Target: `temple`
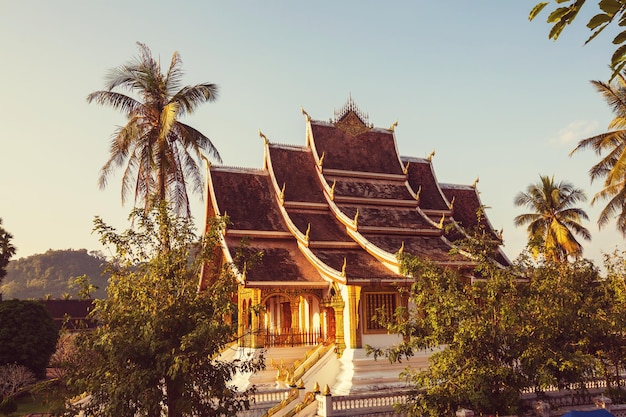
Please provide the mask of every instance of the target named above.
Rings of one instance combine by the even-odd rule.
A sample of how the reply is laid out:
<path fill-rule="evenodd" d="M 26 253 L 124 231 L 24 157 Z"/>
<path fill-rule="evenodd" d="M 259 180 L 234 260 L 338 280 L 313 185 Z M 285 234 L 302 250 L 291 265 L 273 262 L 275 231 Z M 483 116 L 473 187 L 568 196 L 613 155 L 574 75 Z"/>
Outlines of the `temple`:
<path fill-rule="evenodd" d="M 398 335 L 390 335 L 374 318 L 380 308 L 389 313 L 409 301 L 398 292 L 398 286 L 410 285 L 411 278 L 401 275 L 397 253 L 403 252 L 466 272 L 469 279 L 476 262 L 461 251 L 451 252 L 455 241 L 464 235 L 464 230 L 482 223 L 494 237 L 500 238 L 484 216 L 476 216 L 483 207 L 475 185 L 439 184 L 433 168 L 432 158 L 402 158 L 398 152 L 394 132 L 395 124 L 388 128 L 373 127 L 351 98 L 330 122 L 314 120 L 302 109 L 306 124 L 306 140 L 304 146 L 273 144 L 259 131 L 264 143 L 263 169 L 251 169 L 211 166 L 208 175 L 207 217 L 228 216 L 229 223 L 223 234 L 223 261 L 236 264 L 240 286 L 237 295 L 239 336 L 249 348 L 334 342 L 338 352 L 370 345 L 383 346 L 398 341 Z M 504 265 L 510 263 L 501 249 L 496 260 Z M 241 253 L 258 255 L 241 262 Z"/>

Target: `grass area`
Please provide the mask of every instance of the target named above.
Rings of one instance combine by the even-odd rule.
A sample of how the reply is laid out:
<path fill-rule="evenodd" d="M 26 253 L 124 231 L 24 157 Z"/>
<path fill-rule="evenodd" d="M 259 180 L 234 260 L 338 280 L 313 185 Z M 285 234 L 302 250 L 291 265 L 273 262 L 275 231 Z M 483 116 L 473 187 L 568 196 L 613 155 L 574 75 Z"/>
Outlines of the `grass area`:
<path fill-rule="evenodd" d="M 32 395 L 28 394 L 24 395 L 17 399 L 17 403 L 18 407 L 17 411 L 9 415 L 9 417 L 14 417 L 23 416 L 31 414 L 47 413 L 49 410 L 49 406 L 47 403 L 46 398 L 40 395 Z"/>

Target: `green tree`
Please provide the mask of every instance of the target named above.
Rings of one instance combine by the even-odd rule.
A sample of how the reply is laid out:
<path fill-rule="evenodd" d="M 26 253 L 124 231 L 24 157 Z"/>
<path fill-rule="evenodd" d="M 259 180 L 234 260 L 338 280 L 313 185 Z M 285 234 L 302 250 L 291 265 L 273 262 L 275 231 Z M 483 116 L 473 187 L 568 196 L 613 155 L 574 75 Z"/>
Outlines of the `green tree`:
<path fill-rule="evenodd" d="M 486 279 L 469 284 L 462 271 L 438 266 L 408 255 L 402 255 L 402 266 L 404 273 L 414 278 L 409 294 L 416 307 L 408 311 L 399 310 L 394 320 L 388 322 L 390 332 L 399 332 L 405 336 L 403 343 L 384 350 L 373 350 L 376 355 L 385 355 L 393 361 L 402 359 L 403 355 L 410 356 L 414 350 L 442 348 L 431 355 L 429 367 L 422 371 L 408 370 L 403 374 L 418 390 L 406 408 L 410 415 L 451 416 L 460 408 L 469 408 L 477 414 L 497 414 L 508 415 L 517 413 L 519 393 L 528 384 L 517 363 L 523 346 L 520 342 L 523 313 L 523 296 L 516 285 L 517 277 L 507 268 L 503 268 L 490 261 L 480 264 L 481 275 Z"/>
<path fill-rule="evenodd" d="M 623 74 L 618 74 L 611 84 L 593 80 L 592 83 L 612 109 L 615 117 L 608 126 L 609 131 L 580 141 L 570 155 L 581 150 L 592 149 L 598 156 L 602 156 L 601 160 L 589 170 L 591 181 L 604 179 L 602 190 L 597 193 L 592 200 L 592 204 L 600 200 L 608 200 L 607 204 L 601 212 L 598 221 L 599 227 L 603 227 L 617 215 L 617 228 L 626 236 L 626 212 L 624 208 L 626 200 L 626 79 Z"/>
<path fill-rule="evenodd" d="M 41 304 L 35 301 L 19 300 L 7 300 L 0 303 L 0 365 L 15 363 L 27 367 L 39 378 L 43 378 L 51 355 L 54 353 L 58 337 L 58 330 L 47 309 Z"/>
<path fill-rule="evenodd" d="M 607 27 L 614 23 L 621 28 L 626 25 L 626 2 L 619 0 L 598 0 L 598 12 L 589 19 L 586 26 L 592 33 L 585 43 L 586 45 Z M 549 14 L 547 18 L 547 23 L 552 25 L 549 35 L 549 39 L 558 39 L 565 27 L 573 22 L 582 8 L 586 5 L 586 0 L 553 0 L 555 7 Z M 613 76 L 617 75 L 623 69 L 626 64 L 626 30 L 618 33 L 613 39 L 613 44 L 618 45 L 611 58 L 610 65 L 613 72 Z M 545 7 L 552 2 L 540 2 L 530 11 L 529 18 L 531 21 L 540 14 Z"/>
<path fill-rule="evenodd" d="M 0 285 L 3 279 L 6 275 L 6 268 L 8 264 L 10 259 L 16 252 L 16 248 L 12 245 L 11 240 L 14 237 L 2 227 L 2 220 L 0 217 Z M 1 298 L 1 291 L 0 293 L 0 300 Z"/>
<path fill-rule="evenodd" d="M 162 202 L 159 207 L 147 212 L 136 208 L 132 215 L 135 228 L 120 234 L 97 217 L 95 227 L 104 245 L 114 246 L 116 257 L 111 265 L 111 277 L 106 299 L 96 300 L 93 314 L 100 324 L 97 329 L 82 336 L 79 346 L 83 355 L 90 355 L 91 359 L 71 377 L 76 392 L 88 392 L 91 396 L 88 406 L 88 414 L 98 416 L 141 415 L 153 417 L 162 416 L 164 406 L 169 417 L 196 415 L 210 416 L 231 415 L 249 405 L 248 396 L 252 390 L 238 393 L 230 381 L 237 372 L 252 372 L 264 367 L 263 356 L 233 362 L 220 360 L 217 355 L 236 338 L 236 329 L 229 320 L 234 310 L 232 298 L 238 283 L 228 266 L 201 292 L 197 291 L 199 274 L 202 264 L 219 262 L 219 232 L 224 225 L 218 220 L 198 243 L 190 218 L 177 216 Z"/>
<path fill-rule="evenodd" d="M 100 298 L 105 296 L 104 288 L 107 284 L 108 276 L 105 272 L 106 258 L 100 253 L 83 249 L 76 250 L 67 249 L 65 250 L 49 250 L 42 254 L 36 254 L 26 257 L 12 260 L 7 268 L 7 275 L 0 289 L 8 299 L 12 298 L 27 299 L 37 299 L 44 298 L 48 293 L 53 298 L 61 298 L 62 294 L 69 293 L 75 298 L 82 298 L 77 292 L 82 288 L 75 285 L 76 279 L 84 277 L 99 290 L 89 292 L 93 298 Z"/>
<path fill-rule="evenodd" d="M 100 188 L 105 187 L 114 168 L 125 166 L 122 181 L 122 204 L 130 192 L 134 193 L 135 203 L 143 201 L 148 211 L 151 196 L 156 195 L 159 200 L 170 202 L 177 213 L 190 215 L 187 185 L 191 184 L 193 191 L 202 192 L 203 176 L 200 168 L 202 151 L 208 152 L 211 157 L 221 161 L 219 154 L 210 139 L 197 130 L 181 122 L 179 118 L 194 111 L 201 103 L 216 100 L 218 88 L 215 84 L 205 83 L 181 87 L 181 59 L 177 51 L 173 54 L 168 71 L 163 75 L 159 62 L 154 59 L 149 48 L 138 42 L 140 54 L 135 60 L 110 71 L 105 89 L 88 94 L 87 101 L 110 106 L 126 114 L 128 123 L 115 132 L 110 148 L 110 158 L 102 168 L 99 180 Z M 140 99 L 115 91 L 117 89 L 126 90 L 138 95 Z"/>
<path fill-rule="evenodd" d="M 530 388 L 541 391 L 548 387 L 578 384 L 593 374 L 597 364 L 596 346 L 601 343 L 599 320 L 604 316 L 600 312 L 601 300 L 596 289 L 599 281 L 597 269 L 588 261 L 564 262 L 545 261 L 538 266 L 529 256 L 523 256 L 512 266 L 504 267 L 496 263 L 490 255 L 499 242 L 478 229 L 470 231 L 463 247 L 477 263 L 468 280 L 468 272 L 432 264 L 406 254 L 399 254 L 403 273 L 413 279 L 408 294 L 414 308 L 399 308 L 393 317 L 378 317 L 391 333 L 404 335 L 402 343 L 385 349 L 366 348 L 376 356 L 385 356 L 391 361 L 401 361 L 418 349 L 435 349 L 428 368 L 421 370 L 408 369 L 402 374 L 415 388 L 415 394 L 403 409 L 413 416 L 453 416 L 458 408 L 469 408 L 477 414 L 518 414 L 522 411 L 521 392 Z M 614 328 L 615 333 L 624 332 L 624 328 Z"/>
<path fill-rule="evenodd" d="M 598 270 L 589 261 L 579 260 L 571 263 L 547 261 L 538 266 L 532 265 L 529 260 L 519 274 L 528 280 L 523 285 L 528 287 L 527 296 L 524 301 L 524 313 L 521 337 L 523 348 L 520 358 L 520 365 L 528 379 L 528 386 L 540 392 L 549 387 L 563 388 L 567 386 L 579 388 L 586 379 L 593 375 L 597 364 L 595 353 L 590 341 L 597 335 L 598 326 L 595 320 L 600 303 L 597 292 Z"/>
<path fill-rule="evenodd" d="M 581 219 L 588 220 L 588 216 L 584 210 L 574 206 L 579 202 L 586 201 L 585 193 L 568 182 L 561 182 L 555 183 L 554 177 L 540 176 L 540 182 L 528 186 L 526 192 L 521 192 L 515 197 L 514 202 L 516 206 L 526 206 L 534 212 L 517 215 L 514 220 L 516 226 L 528 225 L 527 229 L 530 248 L 534 256 L 542 254 L 548 259 L 559 261 L 565 261 L 570 256 L 578 259 L 582 254 L 583 248 L 573 234 L 579 235 L 586 240 L 591 240 L 590 232 L 581 223 Z"/>
<path fill-rule="evenodd" d="M 595 295 L 599 302 L 594 312 L 594 337 L 590 338 L 591 347 L 595 355 L 600 362 L 600 367 L 607 383 L 607 394 L 613 397 L 615 403 L 624 401 L 626 394 L 622 391 L 620 382 L 622 373 L 626 366 L 626 252 L 616 251 L 604 255 L 604 265 L 606 272 L 606 278 L 597 281 Z"/>

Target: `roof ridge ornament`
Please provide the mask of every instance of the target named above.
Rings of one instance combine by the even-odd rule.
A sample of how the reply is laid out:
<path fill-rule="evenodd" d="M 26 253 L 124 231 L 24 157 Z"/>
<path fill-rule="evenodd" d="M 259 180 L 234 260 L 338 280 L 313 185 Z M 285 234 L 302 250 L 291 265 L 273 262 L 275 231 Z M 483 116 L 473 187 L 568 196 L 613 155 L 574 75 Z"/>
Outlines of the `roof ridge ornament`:
<path fill-rule="evenodd" d="M 286 184 L 284 181 L 279 197 L 281 205 L 284 205 L 285 197 L 285 192 Z"/>
<path fill-rule="evenodd" d="M 265 145 L 269 144 L 269 141 L 266 136 L 261 130 L 260 128 L 258 131 L 260 138 L 262 138 L 264 142 Z"/>
<path fill-rule="evenodd" d="M 476 189 L 477 187 L 478 182 L 479 184 L 479 177 L 477 176 L 472 185 L 472 188 Z"/>
<path fill-rule="evenodd" d="M 302 106 L 301 108 L 301 113 L 305 116 L 306 122 L 310 122 L 311 121 L 311 117 L 310 116 L 305 110 Z"/>
<path fill-rule="evenodd" d="M 347 259 L 344 255 L 344 261 L 342 267 L 341 275 L 342 277 L 346 277 L 346 275 Z"/>
<path fill-rule="evenodd" d="M 331 121 L 336 127 L 353 136 L 358 136 L 369 131 L 374 126 L 369 123 L 369 115 L 360 110 L 356 105 L 350 94 L 349 98 L 343 107 L 334 111 L 335 119 L 331 119 Z"/>
<path fill-rule="evenodd" d="M 427 159 L 430 163 L 435 155 L 435 150 L 433 150 L 430 154 Z"/>
<path fill-rule="evenodd" d="M 389 130 L 392 132 L 394 132 L 396 126 L 397 128 L 398 124 L 398 120 L 397 120 L 390 126 Z"/>
<path fill-rule="evenodd" d="M 325 155 L 325 151 L 323 151 L 322 154 L 317 163 L 320 168 L 323 168 L 323 163 Z"/>

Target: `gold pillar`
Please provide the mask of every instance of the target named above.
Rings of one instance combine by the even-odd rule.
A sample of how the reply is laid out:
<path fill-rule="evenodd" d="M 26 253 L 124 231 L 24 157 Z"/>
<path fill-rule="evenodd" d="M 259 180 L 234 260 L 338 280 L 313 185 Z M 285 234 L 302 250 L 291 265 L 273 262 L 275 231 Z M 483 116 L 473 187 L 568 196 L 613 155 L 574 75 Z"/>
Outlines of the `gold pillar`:
<path fill-rule="evenodd" d="M 348 294 L 348 311 L 350 323 L 349 346 L 351 348 L 358 348 L 362 347 L 361 331 L 358 327 L 360 322 L 359 317 L 359 307 L 361 288 L 360 286 L 354 286 L 351 285 L 347 286 Z"/>
<path fill-rule="evenodd" d="M 261 297 L 261 290 L 254 288 L 249 290 L 253 291 L 252 292 L 251 297 L 253 310 L 251 314 L 251 319 L 250 328 L 252 335 L 252 348 L 258 348 L 263 347 L 264 338 L 262 326 L 260 326 L 261 320 L 260 322 L 262 312 L 260 307 Z"/>
<path fill-rule="evenodd" d="M 290 297 L 291 322 L 291 332 L 292 342 L 300 343 L 296 336 L 300 333 L 300 296 Z"/>
<path fill-rule="evenodd" d="M 331 305 L 334 311 L 335 317 L 335 341 L 337 353 L 342 354 L 346 347 L 344 336 L 344 324 L 343 320 L 344 312 L 344 308 L 345 304 L 341 296 L 338 294 L 333 296 L 331 301 Z"/>

